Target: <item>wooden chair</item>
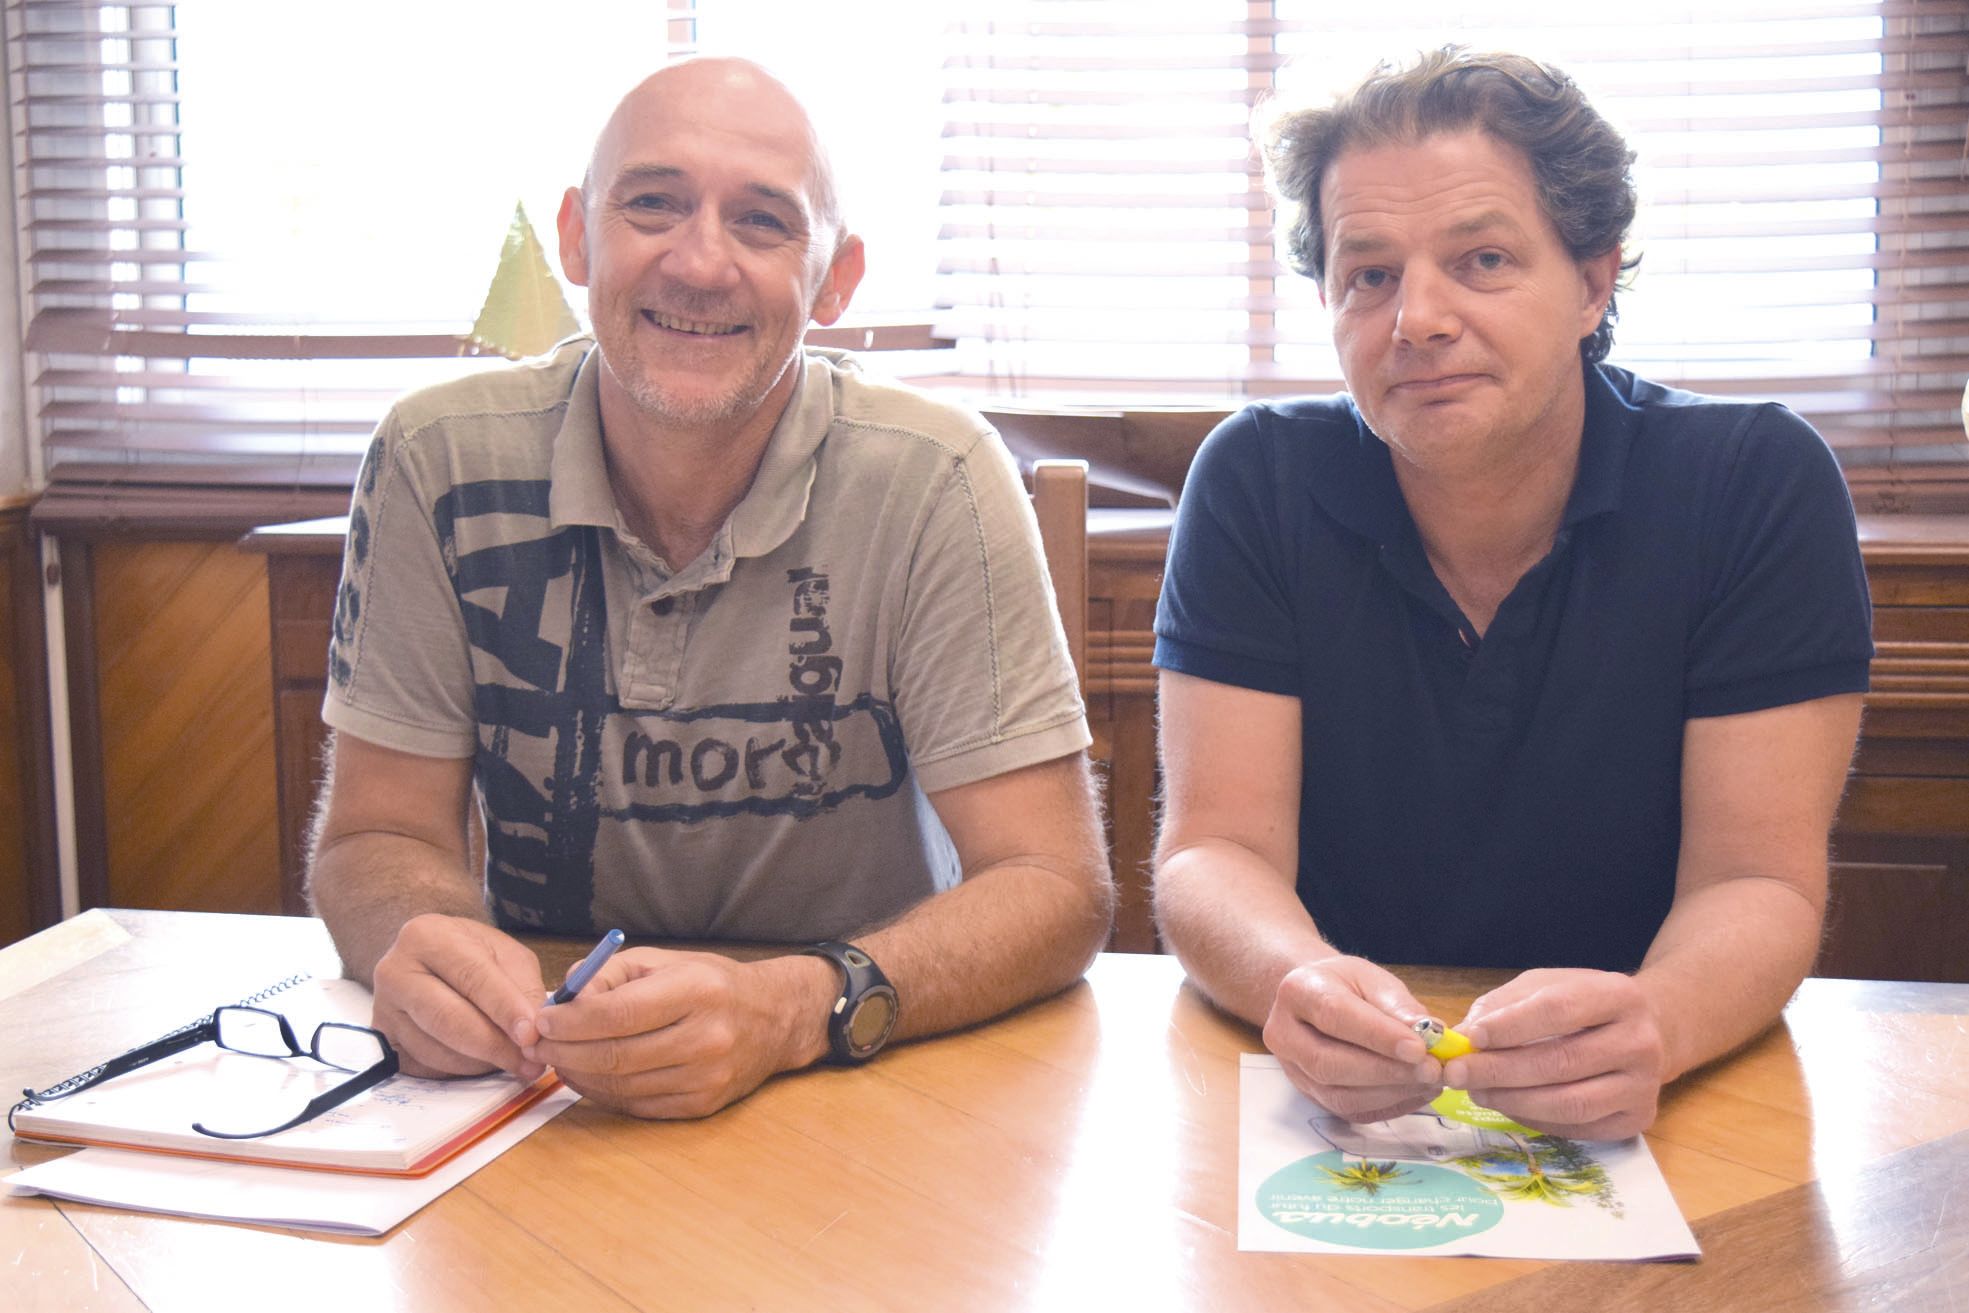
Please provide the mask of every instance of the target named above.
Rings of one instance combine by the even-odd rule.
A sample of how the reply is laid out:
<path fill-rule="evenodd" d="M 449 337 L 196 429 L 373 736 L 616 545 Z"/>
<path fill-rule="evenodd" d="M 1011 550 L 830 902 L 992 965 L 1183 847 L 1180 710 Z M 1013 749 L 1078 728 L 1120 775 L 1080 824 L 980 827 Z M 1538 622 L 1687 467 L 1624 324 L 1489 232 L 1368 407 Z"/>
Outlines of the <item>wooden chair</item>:
<path fill-rule="evenodd" d="M 1044 459 L 1035 461 L 1032 468 L 1032 498 L 1053 590 L 1083 701 L 1087 693 L 1086 659 L 1088 599 L 1087 503 L 1088 465 L 1084 460 Z"/>

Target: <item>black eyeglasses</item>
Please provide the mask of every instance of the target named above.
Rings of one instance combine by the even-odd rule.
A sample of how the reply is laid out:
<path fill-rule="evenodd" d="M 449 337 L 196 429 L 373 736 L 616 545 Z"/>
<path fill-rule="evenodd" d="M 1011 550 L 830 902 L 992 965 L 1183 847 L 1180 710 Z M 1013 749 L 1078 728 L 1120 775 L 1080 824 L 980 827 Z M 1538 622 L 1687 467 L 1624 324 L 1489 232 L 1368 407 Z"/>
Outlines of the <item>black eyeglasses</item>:
<path fill-rule="evenodd" d="M 305 1056 L 334 1069 L 351 1073 L 351 1078 L 311 1100 L 299 1113 L 281 1124 L 262 1130 L 244 1132 L 215 1130 L 195 1121 L 191 1129 L 213 1138 L 234 1139 L 260 1138 L 302 1125 L 398 1073 L 398 1057 L 385 1037 L 376 1030 L 336 1021 L 318 1024 L 307 1048 L 301 1047 L 288 1020 L 278 1012 L 242 1005 L 220 1007 L 207 1017 L 40 1092 L 23 1090 L 29 1100 L 46 1103 L 73 1095 L 203 1043 L 212 1042 L 222 1049 L 251 1056 L 281 1059 Z"/>

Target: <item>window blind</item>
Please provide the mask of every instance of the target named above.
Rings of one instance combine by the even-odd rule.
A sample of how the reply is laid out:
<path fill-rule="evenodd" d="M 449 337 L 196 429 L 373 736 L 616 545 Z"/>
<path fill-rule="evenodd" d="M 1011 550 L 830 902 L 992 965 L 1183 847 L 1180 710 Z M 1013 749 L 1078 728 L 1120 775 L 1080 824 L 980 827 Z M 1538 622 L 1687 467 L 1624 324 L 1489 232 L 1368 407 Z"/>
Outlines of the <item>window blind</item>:
<path fill-rule="evenodd" d="M 464 337 L 499 255 L 502 228 L 489 226 L 463 255 L 479 278 L 438 315 L 428 306 L 371 306 L 366 318 L 319 296 L 291 296 L 260 269 L 244 279 L 231 263 L 223 203 L 200 205 L 200 131 L 236 130 L 235 123 L 186 123 L 181 43 L 212 36 L 214 23 L 251 18 L 251 5 L 9 0 L 5 43 L 18 157 L 15 182 L 28 330 L 30 400 L 51 479 L 102 482 L 133 480 L 348 486 L 376 419 L 401 391 L 486 364 Z M 493 106 L 464 103 L 403 129 L 404 146 L 427 187 L 455 186 L 444 159 L 445 134 L 493 133 L 504 127 Z M 672 0 L 654 21 L 667 35 L 665 47 L 641 55 L 652 64 L 690 49 L 695 36 L 694 0 Z M 264 104 L 267 173 L 306 167 L 306 143 L 282 135 L 278 102 Z M 418 201 L 380 176 L 373 194 L 356 199 L 386 222 L 391 209 Z M 352 64 L 335 72 L 357 98 L 364 93 Z M 552 247 L 552 215 L 535 212 L 534 221 Z M 514 112 L 525 113 L 525 88 L 517 88 Z M 523 31 L 485 38 L 524 43 Z"/>
<path fill-rule="evenodd" d="M 1526 50 L 1572 70 L 1642 152 L 1639 282 L 1623 296 L 1614 359 L 1664 382 L 1787 401 L 1820 425 L 1856 477 L 1969 479 L 1957 406 L 1969 367 L 1969 0 L 1729 0 L 1619 12 L 1510 0 L 1479 6 L 1418 0 L 1388 13 L 1305 0 L 951 0 L 942 48 L 871 50 L 869 68 L 904 58 L 942 62 L 944 148 L 934 212 L 938 332 L 960 343 L 943 383 L 976 394 L 1053 401 L 1234 403 L 1246 396 L 1337 388 L 1339 377 L 1314 289 L 1281 264 L 1247 125 L 1257 100 L 1351 82 L 1376 60 L 1451 40 Z M 402 389 L 483 363 L 455 354 L 496 254 L 512 192 L 483 231 L 399 247 L 455 261 L 476 279 L 440 305 L 383 306 L 389 297 L 294 292 L 282 270 L 238 273 L 235 207 L 210 202 L 208 90 L 185 76 L 217 25 L 249 25 L 263 8 L 238 0 L 106 4 L 74 0 L 8 0 L 4 13 L 32 404 L 50 468 L 97 475 L 345 482 L 378 413 Z M 538 93 L 521 84 L 510 97 L 419 109 L 335 215 L 352 240 L 389 250 L 389 215 L 464 181 L 446 163 L 455 142 L 523 129 L 540 111 Z M 228 99 L 228 132 L 261 125 L 269 178 L 298 167 L 277 98 L 289 62 L 258 60 L 268 100 Z M 454 64 L 544 40 L 512 24 L 513 0 L 483 0 Z M 673 0 L 657 14 L 669 53 L 693 48 L 699 11 L 742 9 L 747 0 Z M 507 151 L 558 165 L 569 136 L 558 129 Z M 443 15 L 397 5 L 392 26 L 435 30 Z M 338 68 L 352 100 L 366 91 L 354 62 Z M 551 199 L 530 209 L 551 250 Z M 833 152 L 854 150 L 836 125 Z M 253 225 L 282 222 L 262 206 Z"/>
<path fill-rule="evenodd" d="M 1263 98 L 1323 99 L 1384 59 L 1449 42 L 1528 52 L 1566 68 L 1638 150 L 1640 274 L 1621 296 L 1613 362 L 1702 391 L 1776 397 L 1809 416 L 1852 466 L 1962 460 L 1960 401 L 1969 366 L 1968 4 L 1960 0 L 1727 0 L 1632 10 L 1510 0 L 1355 8 L 1317 0 L 1033 0 L 968 5 L 949 28 L 938 325 L 959 340 L 962 372 L 991 394 L 1098 401 L 1119 395 L 1195 403 L 1341 386 L 1317 291 L 1282 263 L 1247 122 Z"/>

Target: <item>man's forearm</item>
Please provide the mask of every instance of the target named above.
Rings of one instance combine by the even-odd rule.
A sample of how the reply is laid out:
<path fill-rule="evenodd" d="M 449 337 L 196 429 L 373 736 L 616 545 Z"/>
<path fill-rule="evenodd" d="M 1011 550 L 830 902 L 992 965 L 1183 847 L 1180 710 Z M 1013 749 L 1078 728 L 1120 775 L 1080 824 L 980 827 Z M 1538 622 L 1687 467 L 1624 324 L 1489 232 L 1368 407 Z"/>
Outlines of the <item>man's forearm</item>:
<path fill-rule="evenodd" d="M 1264 1024 L 1283 977 L 1293 969 L 1337 954 L 1319 933 L 1292 886 L 1250 849 L 1224 841 L 1205 841 L 1163 853 L 1158 859 L 1155 877 L 1155 907 L 1162 936 L 1181 961 L 1189 977 L 1219 1007 L 1254 1024 Z"/>
<path fill-rule="evenodd" d="M 1109 937 L 1112 909 L 1111 880 L 1103 862 L 1090 853 L 1075 863 L 1045 859 L 1004 862 L 973 874 L 956 887 L 923 902 L 893 922 L 856 938 L 895 985 L 901 1005 L 896 1037 L 921 1037 L 979 1022 L 1066 987 L 1082 975 Z"/>
<path fill-rule="evenodd" d="M 1654 1000 L 1665 1043 L 1669 1080 L 1742 1046 L 1769 1027 L 1809 969 L 1818 949 L 1822 919 L 1821 910 L 1790 884 L 1782 880 L 1745 877 L 1721 882 L 1678 898 L 1635 978 Z"/>
<path fill-rule="evenodd" d="M 854 937 L 896 986 L 900 1008 L 898 1035 L 917 1037 L 975 1023 L 1065 987 L 1081 975 L 1110 934 L 1113 888 L 1092 779 L 1084 754 L 1078 753 L 932 793 L 930 799 L 965 869 L 961 883 Z"/>
<path fill-rule="evenodd" d="M 828 1056 L 829 1014 L 842 984 L 837 966 L 814 955 L 790 953 L 740 963 L 716 953 L 636 948 L 615 957 L 591 989 L 567 1008 L 545 1008 L 536 1021 L 542 1040 L 521 1050 L 530 1059 L 554 1065 L 575 1088 L 608 1106 L 646 1117 L 704 1116 L 725 1106 L 779 1073 L 806 1067 Z M 901 1006 L 894 1037 L 921 1037 L 984 1020 L 1064 986 L 1082 972 L 1108 931 L 1105 864 L 1057 875 L 1019 862 L 988 866 L 885 926 L 847 936 L 878 963 L 895 988 Z"/>
<path fill-rule="evenodd" d="M 1846 694 L 1754 712 L 1688 721 L 1685 731 L 1681 850 L 1675 900 L 1636 978 L 1653 1003 L 1662 1034 L 1666 1077 L 1674 1078 L 1739 1046 L 1768 1026 L 1811 965 L 1819 946 L 1827 890 L 1826 845 L 1858 729 L 1862 698 Z"/>
<path fill-rule="evenodd" d="M 404 923 L 418 914 L 437 913 L 490 922 L 481 894 L 455 855 L 418 839 L 396 834 L 364 833 L 321 841 L 309 866 L 309 896 L 314 911 L 326 923 L 349 976 L 370 984 L 376 963 L 390 947 Z"/>

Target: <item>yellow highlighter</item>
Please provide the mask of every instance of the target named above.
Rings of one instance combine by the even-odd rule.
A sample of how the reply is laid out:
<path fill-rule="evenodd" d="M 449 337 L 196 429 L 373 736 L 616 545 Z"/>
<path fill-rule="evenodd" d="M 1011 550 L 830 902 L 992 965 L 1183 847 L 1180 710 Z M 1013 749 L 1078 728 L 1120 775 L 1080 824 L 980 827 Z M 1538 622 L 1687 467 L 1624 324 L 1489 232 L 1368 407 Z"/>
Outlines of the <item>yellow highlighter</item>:
<path fill-rule="evenodd" d="M 1442 1022 L 1432 1017 L 1426 1017 L 1414 1023 L 1414 1030 L 1423 1041 L 1429 1055 L 1443 1062 L 1477 1051 L 1468 1039 L 1456 1030 L 1444 1026 Z"/>

